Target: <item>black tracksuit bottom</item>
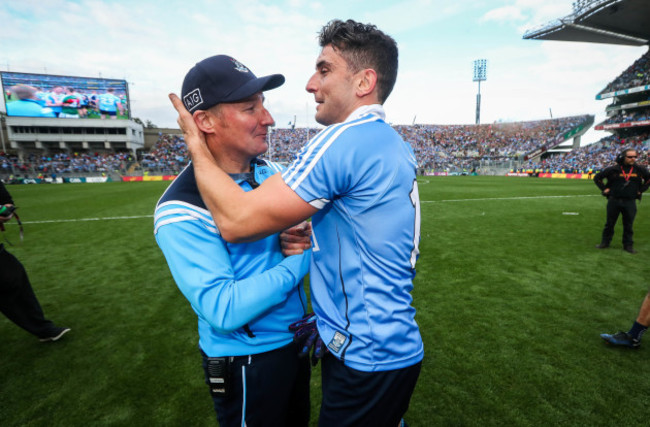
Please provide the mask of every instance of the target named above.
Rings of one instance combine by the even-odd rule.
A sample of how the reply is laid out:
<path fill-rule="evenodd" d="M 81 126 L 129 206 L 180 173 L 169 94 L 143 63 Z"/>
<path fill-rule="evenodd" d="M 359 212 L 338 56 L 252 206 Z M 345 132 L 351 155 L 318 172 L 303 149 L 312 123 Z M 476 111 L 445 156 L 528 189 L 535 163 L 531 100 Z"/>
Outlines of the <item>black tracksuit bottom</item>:
<path fill-rule="evenodd" d="M 47 337 L 55 325 L 49 320 L 45 319 L 44 314 L 33 290 L 24 267 L 16 257 L 10 253 L 0 243 L 0 311 L 15 324 L 40 338 Z"/>
<path fill-rule="evenodd" d="M 614 233 L 614 228 L 620 214 L 623 221 L 623 236 L 622 241 L 624 247 L 633 247 L 633 223 L 637 212 L 636 199 L 626 199 L 609 197 L 607 205 L 607 218 L 602 235 L 602 243 L 608 245 L 612 240 Z"/>

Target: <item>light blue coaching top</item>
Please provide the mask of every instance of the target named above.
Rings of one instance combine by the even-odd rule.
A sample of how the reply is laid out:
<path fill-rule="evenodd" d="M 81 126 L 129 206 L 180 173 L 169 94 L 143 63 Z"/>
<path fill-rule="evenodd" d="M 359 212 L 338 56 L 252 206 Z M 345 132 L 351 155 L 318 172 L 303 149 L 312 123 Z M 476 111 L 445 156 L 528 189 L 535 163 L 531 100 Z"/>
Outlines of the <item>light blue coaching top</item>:
<path fill-rule="evenodd" d="M 263 353 L 285 346 L 292 341 L 293 335 L 287 328 L 290 324 L 302 318 L 307 306 L 302 278 L 308 272 L 311 250 L 302 255 L 286 257 L 282 256 L 278 233 L 251 243 L 231 244 L 223 239 L 200 195 L 195 180 L 193 166 L 190 162 L 163 194 L 156 207 L 154 221 L 155 238 L 166 259 L 174 280 L 198 316 L 199 346 L 209 357 L 238 356 Z M 255 182 L 260 183 L 281 169 L 281 165 L 256 159 L 253 164 Z M 244 190 L 250 191 L 252 187 L 246 180 L 235 179 Z"/>
<path fill-rule="evenodd" d="M 45 117 L 56 117 L 52 109 L 47 107 L 43 107 L 37 100 L 29 99 L 20 100 L 6 103 L 7 116 Z"/>
<path fill-rule="evenodd" d="M 331 352 L 351 368 L 363 371 L 383 371 L 408 367 L 423 359 L 423 345 L 410 295 L 413 285 L 420 233 L 419 199 L 416 180 L 416 161 L 412 149 L 384 119 L 385 115 L 381 105 L 359 107 L 345 122 L 327 127 L 302 148 L 294 162 L 282 174 L 284 181 L 304 200 L 320 210 L 312 218 L 313 231 L 312 242 L 313 257 L 310 272 L 311 297 L 321 337 Z"/>

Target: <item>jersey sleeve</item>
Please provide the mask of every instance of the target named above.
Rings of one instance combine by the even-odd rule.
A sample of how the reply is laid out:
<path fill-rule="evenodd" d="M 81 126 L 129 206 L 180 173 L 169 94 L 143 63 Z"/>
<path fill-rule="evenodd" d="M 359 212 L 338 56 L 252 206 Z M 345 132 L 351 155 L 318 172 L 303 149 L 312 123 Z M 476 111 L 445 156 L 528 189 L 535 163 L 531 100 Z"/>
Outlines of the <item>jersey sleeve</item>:
<path fill-rule="evenodd" d="M 350 139 L 355 135 L 351 132 L 344 132 L 345 128 L 340 125 L 334 125 L 325 130 L 302 148 L 296 159 L 282 174 L 283 181 L 304 200 L 320 210 L 335 197 L 346 193 L 348 188 L 352 188 L 355 177 L 351 172 L 355 170 L 353 165 L 348 165 L 352 160 L 347 149 L 351 147 L 353 143 Z"/>
<path fill-rule="evenodd" d="M 225 243 L 213 234 L 206 236 L 206 229 L 197 221 L 181 221 L 157 227 L 156 240 L 164 255 L 176 284 L 195 310 L 200 315 L 219 333 L 229 333 L 249 323 L 271 308 L 285 301 L 289 294 L 297 286 L 308 271 L 311 251 L 284 258 L 280 263 L 260 274 L 240 280 L 235 280 L 235 275 Z"/>

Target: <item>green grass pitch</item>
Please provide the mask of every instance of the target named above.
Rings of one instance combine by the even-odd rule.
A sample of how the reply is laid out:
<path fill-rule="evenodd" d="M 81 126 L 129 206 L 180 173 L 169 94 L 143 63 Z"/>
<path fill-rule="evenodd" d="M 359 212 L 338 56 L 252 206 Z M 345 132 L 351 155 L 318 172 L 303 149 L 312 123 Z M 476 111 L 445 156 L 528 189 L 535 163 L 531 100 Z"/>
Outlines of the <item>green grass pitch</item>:
<path fill-rule="evenodd" d="M 591 181 L 493 177 L 424 177 L 420 179 L 422 237 L 413 298 L 427 353 L 406 420 L 412 426 L 647 425 L 647 397 L 650 384 L 649 344 L 637 351 L 606 347 L 598 334 L 629 328 L 647 290 L 647 258 L 650 253 L 650 200 L 640 202 L 635 226 L 636 256 L 622 251 L 620 222 L 610 250 L 595 250 L 605 219 L 605 201 Z M 0 315 L 0 426 L 203 426 L 216 425 L 197 350 L 196 316 L 176 287 L 152 235 L 153 208 L 168 182 L 9 186 L 25 228 L 25 241 L 20 243 L 16 222 L 9 223 L 4 236 L 15 245 L 8 249 L 24 263 L 47 317 L 73 330 L 58 343 L 42 343 Z M 312 379 L 312 425 L 316 425 L 320 396 L 320 369 L 314 369 Z"/>

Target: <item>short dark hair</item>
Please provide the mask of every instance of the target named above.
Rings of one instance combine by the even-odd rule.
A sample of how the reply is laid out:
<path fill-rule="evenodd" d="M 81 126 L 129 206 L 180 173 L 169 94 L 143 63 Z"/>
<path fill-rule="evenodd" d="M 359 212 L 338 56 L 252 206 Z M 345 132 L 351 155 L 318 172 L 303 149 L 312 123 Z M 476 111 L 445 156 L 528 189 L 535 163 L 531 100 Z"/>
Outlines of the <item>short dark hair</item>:
<path fill-rule="evenodd" d="M 346 61 L 350 70 L 355 73 L 366 68 L 371 68 L 375 70 L 378 76 L 378 81 L 377 85 L 379 101 L 383 104 L 392 91 L 396 80 L 398 67 L 398 49 L 395 40 L 381 31 L 374 25 L 360 23 L 349 19 L 346 21 L 332 20 L 323 27 L 319 35 L 319 43 L 321 47 L 330 45 L 341 54 Z"/>

